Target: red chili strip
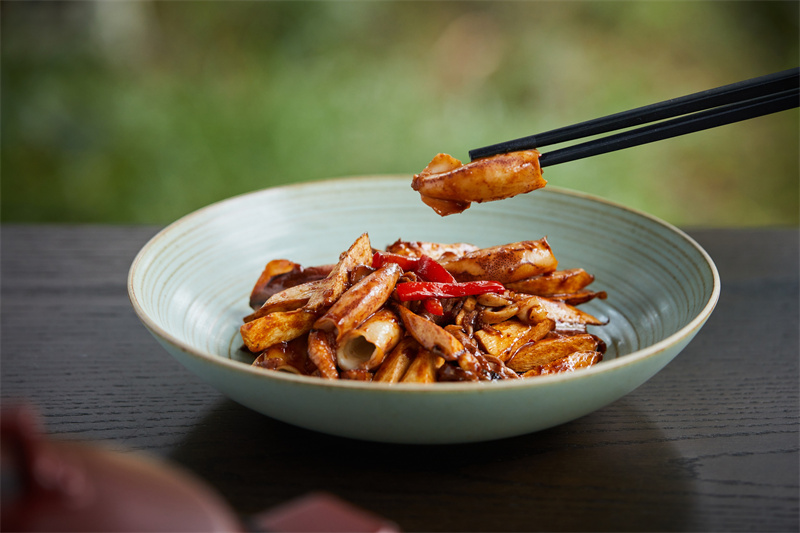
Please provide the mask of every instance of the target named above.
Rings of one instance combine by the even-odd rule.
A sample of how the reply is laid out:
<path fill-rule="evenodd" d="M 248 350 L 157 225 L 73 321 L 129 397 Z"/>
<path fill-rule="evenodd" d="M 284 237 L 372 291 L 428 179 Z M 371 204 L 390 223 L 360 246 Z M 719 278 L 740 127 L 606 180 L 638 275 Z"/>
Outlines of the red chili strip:
<path fill-rule="evenodd" d="M 444 310 L 442 304 L 440 300 L 436 298 L 431 298 L 429 299 L 423 300 L 423 305 L 425 310 L 434 315 L 439 316 L 444 316 Z"/>
<path fill-rule="evenodd" d="M 399 255 L 386 252 L 376 251 L 373 256 L 372 264 L 373 268 L 379 268 L 387 263 L 396 263 L 405 271 L 412 271 L 418 274 L 423 280 L 431 282 L 450 283 L 456 283 L 455 278 L 439 263 L 430 257 L 426 255 L 416 258 Z"/>
<path fill-rule="evenodd" d="M 430 257 L 423 254 L 419 259 L 416 271 L 425 281 L 445 283 L 455 283 L 456 279 L 441 264 Z"/>
<path fill-rule="evenodd" d="M 409 257 L 386 252 L 376 251 L 373 256 L 373 262 L 372 267 L 377 269 L 387 263 L 393 263 L 397 264 L 405 271 L 413 271 L 416 269 L 419 262 L 417 258 Z"/>
<path fill-rule="evenodd" d="M 405 271 L 414 271 L 425 282 L 441 284 L 454 284 L 458 285 L 456 279 L 439 263 L 427 255 L 422 255 L 418 258 L 414 258 L 386 252 L 376 251 L 373 257 L 373 268 L 378 268 L 387 263 L 396 263 Z M 442 316 L 444 313 L 443 307 L 437 296 L 423 298 L 408 298 L 411 299 L 419 299 L 423 300 L 423 305 L 426 310 L 433 315 Z M 506 290 L 502 287 L 500 291 Z"/>
<path fill-rule="evenodd" d="M 449 298 L 490 293 L 501 293 L 505 291 L 505 287 L 501 283 L 492 281 L 472 281 L 474 282 L 456 283 L 416 282 L 411 282 L 399 283 L 396 288 L 398 296 L 401 301 L 420 300 L 426 300 L 432 298 Z"/>

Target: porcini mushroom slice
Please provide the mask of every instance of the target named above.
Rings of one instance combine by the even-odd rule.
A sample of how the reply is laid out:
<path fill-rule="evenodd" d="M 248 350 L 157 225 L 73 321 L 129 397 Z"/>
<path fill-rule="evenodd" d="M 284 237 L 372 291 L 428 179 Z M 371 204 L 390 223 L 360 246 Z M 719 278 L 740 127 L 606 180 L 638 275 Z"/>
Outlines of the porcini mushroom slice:
<path fill-rule="evenodd" d="M 463 344 L 447 331 L 433 322 L 414 313 L 408 309 L 402 306 L 398 306 L 398 312 L 408 333 L 417 340 L 422 347 L 435 353 L 441 355 L 447 360 L 456 360 L 464 350 Z"/>
<path fill-rule="evenodd" d="M 397 344 L 403 335 L 403 330 L 400 324 L 400 320 L 395 313 L 385 307 L 374 314 L 357 327 L 345 333 L 337 348 L 337 361 L 341 370 L 353 370 L 357 369 L 372 370 L 378 367 L 384 360 L 386 356 Z"/>
<path fill-rule="evenodd" d="M 268 353 L 267 351 L 261 353 L 253 363 L 252 365 L 257 367 L 299 375 L 303 375 L 303 373 L 296 367 L 288 362 L 283 354 L 277 355 Z"/>
<path fill-rule="evenodd" d="M 441 264 L 459 281 L 483 280 L 492 280 L 504 283 L 512 282 L 553 271 L 557 268 L 557 261 L 545 237 L 535 241 L 524 241 L 481 249 L 466 254 L 459 258 L 450 260 L 442 260 Z"/>
<path fill-rule="evenodd" d="M 527 343 L 538 341 L 554 329 L 555 325 L 553 321 L 548 320 L 540 322 L 533 326 L 524 324 L 516 320 L 509 320 L 475 332 L 474 334 L 486 352 L 505 362 L 520 348 Z"/>
<path fill-rule="evenodd" d="M 576 306 L 592 300 L 596 298 L 603 299 L 607 299 L 607 293 L 604 291 L 598 291 L 580 290 L 572 293 L 562 294 L 556 294 L 548 296 L 549 299 L 559 301 L 569 305 Z"/>
<path fill-rule="evenodd" d="M 340 260 L 333 268 L 314 295 L 312 295 L 306 307 L 313 311 L 319 310 L 332 304 L 346 291 L 349 286 L 350 272 L 359 265 L 370 265 L 372 260 L 372 250 L 368 234 L 364 233 L 353 243 L 349 249 L 340 256 Z"/>
<path fill-rule="evenodd" d="M 542 375 L 567 372 L 589 367 L 603 360 L 603 356 L 601 352 L 595 351 L 587 351 L 585 352 L 576 352 L 547 364 L 535 367 L 523 374 L 524 378 Z"/>
<path fill-rule="evenodd" d="M 536 311 L 539 309 L 543 309 L 547 317 L 555 321 L 557 329 L 568 328 L 575 325 L 604 325 L 606 322 L 597 318 L 592 315 L 565 303 L 538 296 L 532 296 L 519 303 L 520 309 L 520 313 L 524 314 L 526 309 L 532 309 Z"/>
<path fill-rule="evenodd" d="M 542 296 L 548 296 L 558 294 L 574 293 L 584 288 L 593 282 L 594 276 L 590 274 L 581 268 L 570 269 L 552 272 L 509 283 L 506 285 L 509 290 L 517 292 Z"/>
<path fill-rule="evenodd" d="M 316 280 L 287 288 L 273 295 L 268 299 L 264 303 L 257 311 L 245 317 L 244 321 L 248 322 L 270 313 L 280 311 L 290 311 L 304 306 L 309 300 L 319 289 L 324 280 Z"/>
<path fill-rule="evenodd" d="M 508 320 L 508 321 L 497 323 L 474 332 L 474 336 L 479 342 L 484 351 L 495 356 L 501 357 L 515 342 L 518 338 L 525 338 L 527 333 L 531 330 L 531 326 L 523 324 L 517 320 Z"/>
<path fill-rule="evenodd" d="M 270 346 L 277 343 L 290 341 L 310 331 L 314 322 L 317 318 L 316 314 L 305 309 L 301 308 L 293 311 L 271 313 L 246 323 L 240 327 L 240 332 L 245 345 L 251 352 L 258 353 Z"/>
<path fill-rule="evenodd" d="M 251 292 L 249 303 L 252 309 L 258 309 L 273 293 L 269 286 L 269 282 L 278 275 L 290 272 L 301 267 L 300 265 L 286 259 L 275 259 L 268 262 L 256 282 Z"/>
<path fill-rule="evenodd" d="M 396 263 L 388 263 L 361 280 L 341 295 L 337 301 L 314 324 L 314 328 L 336 332 L 336 344 L 341 343 L 345 334 L 363 322 L 385 304 L 391 294 L 402 272 L 401 268 Z"/>
<path fill-rule="evenodd" d="M 410 257 L 418 257 L 425 255 L 437 261 L 444 259 L 451 259 L 459 257 L 465 254 L 479 249 L 478 247 L 469 243 L 439 243 L 424 241 L 404 241 L 399 239 L 385 248 L 387 252 Z"/>
<path fill-rule="evenodd" d="M 547 338 L 522 346 L 505 364 L 517 372 L 527 372 L 535 367 L 548 364 L 556 360 L 576 352 L 596 351 L 601 342 L 596 336 L 589 334 L 579 334 L 577 335 Z"/>
<path fill-rule="evenodd" d="M 307 341 L 305 337 L 301 336 L 293 341 L 277 343 L 269 347 L 260 354 L 252 364 L 253 366 L 270 370 L 279 371 L 301 375 L 310 375 L 317 368 L 310 363 L 308 358 Z"/>
<path fill-rule="evenodd" d="M 328 276 L 335 265 L 325 265 L 306 267 L 284 259 L 278 259 L 269 262 L 262 273 L 252 291 L 249 303 L 252 309 L 257 310 L 272 296 L 286 289 L 314 281 L 323 279 Z"/>

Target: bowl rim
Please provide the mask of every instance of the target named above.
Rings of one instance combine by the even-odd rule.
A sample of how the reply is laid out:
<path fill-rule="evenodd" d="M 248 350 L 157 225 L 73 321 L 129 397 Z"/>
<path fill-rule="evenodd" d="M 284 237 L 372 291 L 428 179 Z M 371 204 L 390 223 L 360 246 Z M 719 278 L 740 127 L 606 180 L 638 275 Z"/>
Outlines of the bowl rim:
<path fill-rule="evenodd" d="M 277 381 L 298 386 L 343 388 L 347 389 L 392 392 L 423 392 L 427 394 L 483 391 L 552 386 L 565 381 L 572 381 L 618 370 L 657 356 L 685 339 L 691 338 L 708 319 L 718 302 L 721 289 L 719 272 L 712 258 L 693 238 L 674 225 L 646 212 L 592 194 L 556 186 L 547 186 L 548 194 L 572 196 L 607 205 L 645 219 L 674 233 L 693 247 L 699 254 L 712 275 L 713 283 L 712 291 L 702 310 L 679 330 L 658 342 L 580 371 L 539 376 L 534 379 L 499 380 L 490 382 L 447 382 L 432 384 L 398 383 L 379 383 L 354 380 L 332 380 L 281 372 L 268 372 L 224 356 L 196 348 L 171 334 L 150 317 L 140 302 L 134 287 L 140 265 L 158 242 L 164 239 L 175 230 L 188 224 L 208 211 L 249 196 L 292 189 L 314 188 L 344 182 L 409 179 L 406 175 L 388 174 L 375 174 L 340 177 L 275 186 L 242 193 L 209 204 L 187 214 L 168 224 L 149 239 L 137 253 L 129 268 L 127 279 L 128 296 L 135 313 L 151 334 L 187 355 L 226 369 L 241 372 L 263 379 Z"/>

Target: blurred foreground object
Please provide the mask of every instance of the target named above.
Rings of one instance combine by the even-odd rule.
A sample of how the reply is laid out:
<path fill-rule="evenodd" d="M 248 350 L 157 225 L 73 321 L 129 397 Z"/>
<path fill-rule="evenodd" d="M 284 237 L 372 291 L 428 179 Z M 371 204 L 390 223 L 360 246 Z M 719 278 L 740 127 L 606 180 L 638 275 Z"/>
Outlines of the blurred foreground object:
<path fill-rule="evenodd" d="M 378 516 L 364 511 L 330 494 L 319 492 L 304 496 L 258 515 L 250 521 L 251 530 L 255 531 L 292 533 L 307 532 L 322 532 L 337 533 L 354 532 L 395 533 L 400 531 L 398 526 Z"/>
<path fill-rule="evenodd" d="M 7 531 L 241 531 L 236 518 L 219 496 L 207 486 L 187 472 L 153 459 L 73 442 L 63 442 L 47 439 L 36 411 L 29 406 L 4 408 L 0 417 L 0 438 L 2 442 L 2 515 L 0 527 Z"/>
<path fill-rule="evenodd" d="M 0 415 L 0 468 L 2 495 L 0 510 L 0 530 L 5 531 L 102 531 L 106 532 L 145 531 L 214 531 L 237 532 L 246 530 L 233 511 L 213 489 L 188 472 L 168 463 L 151 458 L 92 445 L 47 439 L 36 409 L 23 404 L 3 409 Z M 312 494 L 306 497 L 252 517 L 249 525 L 259 531 L 347 531 L 380 532 L 398 531 L 393 525 L 329 495 Z"/>

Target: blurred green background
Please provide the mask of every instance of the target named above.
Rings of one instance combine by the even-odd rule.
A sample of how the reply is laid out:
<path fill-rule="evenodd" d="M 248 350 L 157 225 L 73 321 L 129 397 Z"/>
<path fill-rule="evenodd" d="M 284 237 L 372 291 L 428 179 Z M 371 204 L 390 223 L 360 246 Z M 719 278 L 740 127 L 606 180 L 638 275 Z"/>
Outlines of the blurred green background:
<path fill-rule="evenodd" d="M 203 205 L 233 195 L 270 186 L 350 175 L 418 172 L 440 150 L 466 161 L 468 150 L 798 65 L 798 1 L 624 2 L 154 2 L 141 0 L 133 2 L 2 2 L 2 222 L 167 223 Z M 721 128 L 546 169 L 549 184 L 589 192 L 649 212 L 683 226 L 798 225 L 800 170 L 798 111 L 794 110 Z"/>

